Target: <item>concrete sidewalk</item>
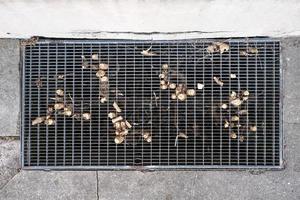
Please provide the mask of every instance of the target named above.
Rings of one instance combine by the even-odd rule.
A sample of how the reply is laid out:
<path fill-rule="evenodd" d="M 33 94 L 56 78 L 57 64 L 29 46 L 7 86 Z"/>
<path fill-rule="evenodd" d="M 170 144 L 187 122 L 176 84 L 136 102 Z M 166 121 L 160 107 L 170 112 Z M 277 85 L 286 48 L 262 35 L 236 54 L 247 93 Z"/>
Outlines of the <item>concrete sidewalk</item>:
<path fill-rule="evenodd" d="M 168 200 L 179 199 L 244 199 L 266 199 L 279 200 L 283 199 L 296 200 L 300 199 L 300 107 L 298 103 L 300 99 L 300 37 L 282 39 L 282 62 L 284 77 L 284 149 L 285 169 L 280 171 L 188 171 L 150 172 L 144 173 L 140 172 L 64 171 L 32 171 L 20 170 L 19 159 L 19 137 L 17 127 L 19 108 L 19 82 L 18 64 L 19 60 L 19 40 L 4 39 L 0 40 L 0 106 L 1 110 L 0 115 L 0 199 L 108 199 L 164 199 Z"/>

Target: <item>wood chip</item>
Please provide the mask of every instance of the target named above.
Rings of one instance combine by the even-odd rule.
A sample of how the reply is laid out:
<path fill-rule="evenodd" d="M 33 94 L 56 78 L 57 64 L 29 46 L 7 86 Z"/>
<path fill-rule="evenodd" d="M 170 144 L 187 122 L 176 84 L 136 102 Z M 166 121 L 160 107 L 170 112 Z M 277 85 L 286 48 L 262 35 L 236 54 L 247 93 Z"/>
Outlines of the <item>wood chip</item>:
<path fill-rule="evenodd" d="M 200 83 L 197 83 L 197 89 L 202 90 L 204 87 L 204 85 Z"/>
<path fill-rule="evenodd" d="M 196 91 L 193 89 L 188 89 L 186 93 L 188 96 L 195 96 L 196 95 Z"/>
<path fill-rule="evenodd" d="M 118 116 L 118 117 L 112 119 L 112 123 L 115 124 L 115 123 L 123 120 L 123 117 L 122 116 Z"/>
<path fill-rule="evenodd" d="M 64 108 L 64 104 L 62 103 L 57 103 L 55 104 L 54 105 L 54 110 L 60 110 Z"/>
<path fill-rule="evenodd" d="M 116 144 L 120 144 L 124 142 L 125 138 L 122 136 L 116 136 L 114 140 L 114 141 Z"/>
<path fill-rule="evenodd" d="M 132 126 L 126 119 L 125 121 L 126 125 L 129 129 L 133 127 Z"/>
<path fill-rule="evenodd" d="M 91 118 L 91 114 L 89 113 L 83 113 L 82 116 L 83 119 L 86 120 L 90 120 Z"/>
<path fill-rule="evenodd" d="M 222 87 L 224 83 L 218 78 L 217 77 L 213 77 L 214 81 L 219 85 Z"/>
<path fill-rule="evenodd" d="M 99 64 L 99 69 L 102 70 L 107 70 L 108 68 L 108 64 L 102 63 Z"/>
<path fill-rule="evenodd" d="M 128 134 L 128 130 L 126 129 L 125 129 L 118 134 L 121 136 L 126 136 Z"/>
<path fill-rule="evenodd" d="M 109 118 L 112 119 L 116 117 L 116 114 L 113 112 L 109 112 L 108 115 Z"/>
<path fill-rule="evenodd" d="M 114 109 L 118 112 L 119 112 L 119 113 L 123 111 L 121 109 L 116 102 L 114 102 L 113 105 Z"/>
<path fill-rule="evenodd" d="M 39 117 L 35 118 L 32 122 L 32 125 L 36 125 L 41 123 L 45 121 L 46 118 L 44 117 Z"/>
<path fill-rule="evenodd" d="M 120 120 L 119 122 L 114 123 L 114 126 L 116 130 L 121 130 L 122 129 Z"/>
<path fill-rule="evenodd" d="M 93 59 L 91 60 L 98 60 L 99 58 L 98 54 L 93 54 L 91 58 Z"/>
<path fill-rule="evenodd" d="M 60 96 L 64 96 L 64 91 L 61 89 L 57 89 L 56 92 L 57 95 Z"/>

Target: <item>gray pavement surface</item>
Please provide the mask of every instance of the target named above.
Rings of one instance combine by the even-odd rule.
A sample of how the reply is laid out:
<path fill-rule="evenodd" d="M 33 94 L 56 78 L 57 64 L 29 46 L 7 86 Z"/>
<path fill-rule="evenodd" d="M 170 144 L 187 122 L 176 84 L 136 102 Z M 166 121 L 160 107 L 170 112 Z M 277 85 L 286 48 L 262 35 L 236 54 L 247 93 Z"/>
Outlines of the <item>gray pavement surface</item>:
<path fill-rule="evenodd" d="M 100 171 L 96 172 L 90 171 L 34 171 L 18 170 L 19 142 L 16 138 L 10 139 L 1 137 L 0 148 L 0 191 L 0 199 L 98 199 L 164 199 L 168 200 L 179 199 L 216 199 L 229 200 L 240 199 L 244 200 L 257 199 L 264 199 L 279 200 L 283 199 L 294 200 L 300 200 L 300 117 L 299 113 L 300 91 L 300 49 L 300 38 L 282 39 L 282 60 L 284 80 L 284 151 L 285 169 L 278 171 L 265 171 L 259 170 L 237 171 L 182 171 L 140 172 Z M 3 113 L 1 112 L 0 127 L 6 127 L 9 131 L 5 133 L 15 135 L 18 109 L 9 125 L 3 125 L 8 121 L 2 120 Z M 18 70 L 2 70 L 4 62 L 8 61 L 10 54 L 1 50 L 6 56 L 0 55 L 1 73 L 11 73 L 11 77 L 18 77 Z M 4 82 L 8 85 L 14 85 L 14 79 L 7 79 L 5 74 L 0 76 L 0 83 Z M 16 40 L 0 40 L 0 49 L 2 45 L 9 46 L 13 43 L 17 44 Z M 18 98 L 19 93 L 16 89 L 11 95 L 11 99 Z M 6 102 L 0 106 L 7 105 L 12 107 L 16 106 L 13 101 Z M 1 90 L 0 103 L 5 102 L 1 99 L 3 95 L 3 86 L 0 85 Z M 16 63 L 18 61 L 9 61 Z"/>
<path fill-rule="evenodd" d="M 0 39 L 0 100 L 0 109 L 1 107 L 0 116 L 0 136 L 6 136 L 19 135 L 17 128 L 18 124 L 19 104 L 19 63 L 20 53 L 19 44 L 19 40 L 13 39 Z"/>

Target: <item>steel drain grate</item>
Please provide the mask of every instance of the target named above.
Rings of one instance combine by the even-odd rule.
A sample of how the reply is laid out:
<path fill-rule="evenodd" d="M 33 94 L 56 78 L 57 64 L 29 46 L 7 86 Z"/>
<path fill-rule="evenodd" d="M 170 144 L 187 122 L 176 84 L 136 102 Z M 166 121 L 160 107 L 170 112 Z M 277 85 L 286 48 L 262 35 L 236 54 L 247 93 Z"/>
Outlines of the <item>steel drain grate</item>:
<path fill-rule="evenodd" d="M 281 96 L 280 43 L 271 39 L 248 39 L 207 40 L 153 41 L 109 40 L 41 40 L 32 45 L 25 45 L 23 52 L 22 101 L 22 162 L 24 168 L 37 169 L 187 169 L 210 168 L 278 168 L 282 167 Z M 119 106 L 122 112 L 116 112 Z"/>

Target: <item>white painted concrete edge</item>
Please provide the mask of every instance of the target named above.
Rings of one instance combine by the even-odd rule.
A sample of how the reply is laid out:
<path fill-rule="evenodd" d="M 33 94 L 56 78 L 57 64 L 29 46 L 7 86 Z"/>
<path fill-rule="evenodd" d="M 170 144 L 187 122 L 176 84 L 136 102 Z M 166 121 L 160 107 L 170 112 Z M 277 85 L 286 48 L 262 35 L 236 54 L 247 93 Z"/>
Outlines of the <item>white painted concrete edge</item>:
<path fill-rule="evenodd" d="M 0 0 L 0 37 L 5 38 L 28 38 L 32 36 L 39 36 L 65 38 L 92 38 L 115 39 L 177 39 L 200 38 L 231 37 L 267 36 L 276 37 L 284 37 L 300 35 L 300 1 L 294 0 L 190 0 L 183 1 L 177 0 L 145 0 L 141 1 L 137 0 L 110 0 L 88 0 L 84 1 L 74 0 L 44 0 L 40 1 L 32 0 Z"/>

